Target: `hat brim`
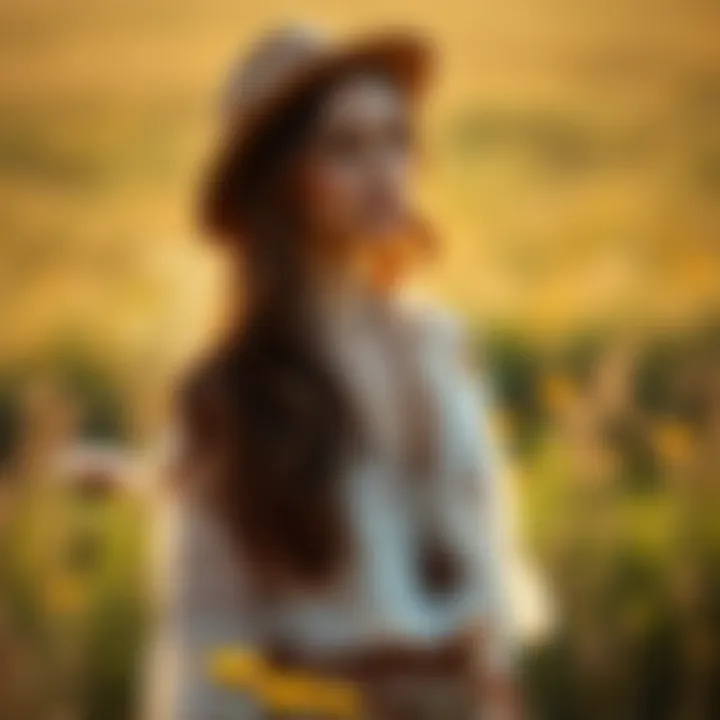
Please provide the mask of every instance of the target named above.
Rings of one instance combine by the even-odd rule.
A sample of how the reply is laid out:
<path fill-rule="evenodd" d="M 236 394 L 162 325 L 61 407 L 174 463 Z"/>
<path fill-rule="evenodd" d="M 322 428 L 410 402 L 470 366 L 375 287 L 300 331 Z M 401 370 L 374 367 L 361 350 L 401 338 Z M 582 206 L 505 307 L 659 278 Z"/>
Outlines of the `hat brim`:
<path fill-rule="evenodd" d="M 243 171 L 248 152 L 267 123 L 279 115 L 305 93 L 334 79 L 346 72 L 361 68 L 367 68 L 385 73 L 396 81 L 413 101 L 421 96 L 427 84 L 433 64 L 433 49 L 431 43 L 418 36 L 406 32 L 381 35 L 333 46 L 308 63 L 270 93 L 248 113 L 228 128 L 206 172 L 201 195 L 201 221 L 205 230 L 216 239 L 228 239 L 237 234 L 236 222 L 228 220 L 236 215 L 231 206 L 238 200 L 231 195 L 235 180 Z"/>

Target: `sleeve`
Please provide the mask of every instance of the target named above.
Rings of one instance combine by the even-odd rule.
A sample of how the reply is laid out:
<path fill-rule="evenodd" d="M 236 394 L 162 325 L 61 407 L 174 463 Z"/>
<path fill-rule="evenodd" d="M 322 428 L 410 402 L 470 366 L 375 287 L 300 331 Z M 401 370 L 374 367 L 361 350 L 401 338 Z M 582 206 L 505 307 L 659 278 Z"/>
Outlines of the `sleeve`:
<path fill-rule="evenodd" d="M 449 530 L 459 536 L 472 570 L 474 589 L 469 590 L 471 597 L 478 597 L 481 610 L 482 639 L 480 665 L 491 674 L 512 672 L 516 651 L 512 580 L 513 569 L 518 553 L 514 523 L 514 509 L 511 501 L 507 463 L 492 426 L 492 402 L 489 384 L 482 367 L 472 360 L 467 336 L 457 321 L 445 318 L 446 365 L 444 373 L 450 399 L 446 419 L 448 430 L 446 441 L 449 475 L 448 481 L 452 488 L 453 521 Z"/>
<path fill-rule="evenodd" d="M 242 684 L 240 677 L 219 677 L 212 671 L 218 657 L 254 658 L 260 646 L 259 618 L 250 594 L 243 583 L 236 555 L 227 546 L 215 522 L 186 500 L 173 496 L 159 503 L 153 527 L 152 557 L 155 604 L 155 626 L 149 651 L 144 709 L 147 720 L 202 720 L 231 717 L 237 720 L 253 720 L 261 716 L 251 687 Z"/>
<path fill-rule="evenodd" d="M 511 589 L 511 575 L 517 552 L 515 545 L 514 513 L 509 492 L 509 478 L 505 459 L 500 450 L 499 442 L 492 432 L 489 389 L 485 381 L 477 378 L 473 381 L 477 435 L 476 472 L 479 523 L 481 528 L 480 557 L 486 592 L 486 604 L 483 658 L 484 665 L 491 672 L 506 673 L 512 670 L 516 653 L 514 634 Z"/>

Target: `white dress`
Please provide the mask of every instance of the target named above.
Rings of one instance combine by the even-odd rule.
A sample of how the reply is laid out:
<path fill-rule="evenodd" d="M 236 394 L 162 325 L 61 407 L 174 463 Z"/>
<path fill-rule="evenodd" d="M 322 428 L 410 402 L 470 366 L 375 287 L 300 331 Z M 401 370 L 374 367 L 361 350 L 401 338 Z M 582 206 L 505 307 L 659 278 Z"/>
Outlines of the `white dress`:
<path fill-rule="evenodd" d="M 207 678 L 207 656 L 213 649 L 236 645 L 261 647 L 268 632 L 310 655 L 382 644 L 392 639 L 419 646 L 431 644 L 481 623 L 484 630 L 483 664 L 506 669 L 512 654 L 507 582 L 508 542 L 503 511 L 500 467 L 490 434 L 484 385 L 467 374 L 463 339 L 456 322 L 435 310 L 398 304 L 372 309 L 356 299 L 333 297 L 323 321 L 329 346 L 352 396 L 359 402 L 372 441 L 342 479 L 355 551 L 351 570 L 330 587 L 269 606 L 254 598 L 237 558 L 218 521 L 179 499 L 166 501 L 157 527 L 161 593 L 151 664 L 148 720 L 206 720 L 229 717 L 241 720 L 260 716 L 251 698 L 214 686 Z M 431 421 L 436 448 L 429 478 L 409 483 L 395 461 L 407 412 L 397 388 L 404 373 L 413 375 Z M 463 562 L 463 583 L 442 600 L 428 596 L 416 574 L 418 527 L 430 522 Z"/>

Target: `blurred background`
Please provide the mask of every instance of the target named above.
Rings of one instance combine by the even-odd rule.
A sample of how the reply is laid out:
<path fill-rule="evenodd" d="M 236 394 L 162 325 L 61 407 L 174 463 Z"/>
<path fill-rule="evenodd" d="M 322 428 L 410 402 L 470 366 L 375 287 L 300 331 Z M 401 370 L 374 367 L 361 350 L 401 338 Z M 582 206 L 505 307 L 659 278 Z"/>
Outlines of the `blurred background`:
<path fill-rule="evenodd" d="M 0 10 L 0 717 L 9 720 L 132 720 L 140 684 L 143 644 L 151 618 L 146 557 L 161 443 L 173 381 L 215 327 L 224 287 L 218 255 L 198 239 L 192 217 L 198 167 L 212 139 L 218 85 L 235 54 L 269 25 L 302 19 L 344 31 L 400 24 L 423 28 L 436 40 L 443 58 L 439 84 L 427 112 L 428 172 L 421 194 L 443 234 L 443 254 L 424 284 L 467 319 L 497 391 L 497 426 L 511 451 L 523 541 L 549 595 L 556 622 L 525 637 L 522 673 L 534 718 L 709 720 L 720 716 L 720 16 L 715 0 L 363 0 L 266 0 L 261 3 L 221 0 L 1 0 Z"/>

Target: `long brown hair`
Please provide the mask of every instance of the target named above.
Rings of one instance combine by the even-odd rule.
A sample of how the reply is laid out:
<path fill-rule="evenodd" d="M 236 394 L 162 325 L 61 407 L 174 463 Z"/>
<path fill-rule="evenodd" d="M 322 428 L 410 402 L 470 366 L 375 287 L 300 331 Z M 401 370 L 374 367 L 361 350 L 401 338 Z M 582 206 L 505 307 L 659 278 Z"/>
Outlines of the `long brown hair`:
<path fill-rule="evenodd" d="M 313 129 L 320 105 L 330 86 L 309 91 L 263 130 L 243 162 L 244 171 L 223 189 L 232 196 L 224 216 L 204 218 L 212 231 L 231 237 L 239 245 L 247 268 L 246 309 L 242 322 L 231 328 L 218 350 L 187 383 L 182 402 L 190 459 L 202 496 L 209 499 L 222 517 L 238 549 L 264 580 L 318 583 L 331 576 L 348 550 L 337 481 L 351 432 L 351 412 L 341 387 L 319 348 L 311 317 L 307 248 L 302 246 L 300 220 L 293 186 L 294 169 Z"/>

